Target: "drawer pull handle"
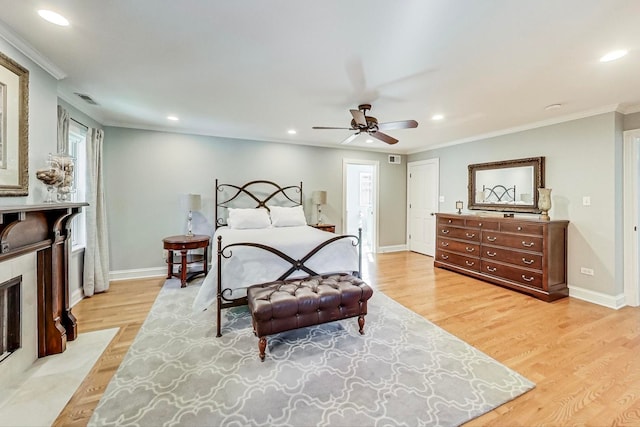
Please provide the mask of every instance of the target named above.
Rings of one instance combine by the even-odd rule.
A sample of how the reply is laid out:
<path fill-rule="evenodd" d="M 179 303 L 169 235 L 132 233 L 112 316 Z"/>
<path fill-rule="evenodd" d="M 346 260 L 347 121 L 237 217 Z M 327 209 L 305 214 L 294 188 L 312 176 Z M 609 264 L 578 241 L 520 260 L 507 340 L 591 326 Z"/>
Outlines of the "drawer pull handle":
<path fill-rule="evenodd" d="M 450 219 L 449 218 L 448 223 L 452 223 L 452 220 Z"/>
<path fill-rule="evenodd" d="M 466 251 L 472 253 L 470 252 L 474 252 L 475 248 L 471 247 L 466 247 L 465 249 Z"/>
<path fill-rule="evenodd" d="M 535 243 L 533 242 L 528 243 L 524 241 L 522 241 L 522 245 L 526 247 L 533 247 Z"/>
<path fill-rule="evenodd" d="M 441 230 L 442 234 L 448 234 L 449 232 L 449 230 L 445 229 L 443 229 Z"/>
<path fill-rule="evenodd" d="M 521 225 L 520 227 L 519 225 L 517 228 L 518 231 L 521 231 L 522 229 Z"/>
<path fill-rule="evenodd" d="M 497 237 L 487 236 L 487 240 L 491 242 L 493 242 L 497 240 Z"/>
<path fill-rule="evenodd" d="M 475 236 L 475 234 L 473 233 L 469 234 L 471 233 L 467 233 L 465 234 L 467 238 L 474 238 Z"/>
<path fill-rule="evenodd" d="M 534 263 L 534 260 L 528 260 L 524 258 L 522 258 L 522 262 L 525 264 L 530 265 Z"/>
<path fill-rule="evenodd" d="M 522 279 L 528 282 L 530 282 L 534 280 L 534 277 L 528 277 L 524 275 L 521 275 Z"/>
<path fill-rule="evenodd" d="M 493 268 L 489 266 L 487 266 L 487 270 L 490 272 L 494 272 L 498 269 L 497 268 Z"/>
<path fill-rule="evenodd" d="M 441 246 L 445 247 L 449 246 L 449 243 L 447 242 L 441 242 Z"/>
<path fill-rule="evenodd" d="M 495 252 L 491 252 L 487 251 L 486 254 L 490 257 L 494 257 L 498 254 Z"/>
<path fill-rule="evenodd" d="M 482 223 L 481 222 L 477 225 L 480 227 L 482 227 Z"/>
<path fill-rule="evenodd" d="M 466 265 L 468 266 L 472 266 L 476 263 L 475 262 L 465 261 Z"/>
<path fill-rule="evenodd" d="M 441 258 L 446 260 L 450 257 L 448 255 L 441 255 Z"/>

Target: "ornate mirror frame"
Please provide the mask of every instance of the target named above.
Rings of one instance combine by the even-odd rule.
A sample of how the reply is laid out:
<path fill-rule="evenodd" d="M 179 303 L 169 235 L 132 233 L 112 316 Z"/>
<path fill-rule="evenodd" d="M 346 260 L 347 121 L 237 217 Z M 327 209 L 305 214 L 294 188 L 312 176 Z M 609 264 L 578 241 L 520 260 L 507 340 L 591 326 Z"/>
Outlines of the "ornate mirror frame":
<path fill-rule="evenodd" d="M 538 204 L 538 188 L 544 187 L 544 157 L 533 157 L 520 159 L 474 164 L 468 165 L 468 208 L 472 210 L 483 210 L 508 212 L 539 213 Z M 500 177 L 496 183 L 492 181 L 487 184 L 483 182 L 487 176 Z M 531 181 L 525 185 L 522 185 L 522 175 L 527 175 L 526 181 Z M 516 186 L 517 180 L 521 184 Z"/>
<path fill-rule="evenodd" d="M 29 178 L 28 173 L 28 119 L 29 111 L 28 107 L 29 93 L 29 71 L 7 56 L 0 52 L 0 196 L 10 197 L 28 195 Z"/>

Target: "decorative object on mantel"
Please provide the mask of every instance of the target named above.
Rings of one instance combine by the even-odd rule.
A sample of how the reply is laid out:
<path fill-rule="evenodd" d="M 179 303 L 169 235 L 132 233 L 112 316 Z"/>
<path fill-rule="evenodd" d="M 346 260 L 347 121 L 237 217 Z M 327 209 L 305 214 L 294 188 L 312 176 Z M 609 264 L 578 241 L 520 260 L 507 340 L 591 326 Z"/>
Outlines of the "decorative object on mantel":
<path fill-rule="evenodd" d="M 187 227 L 187 236 L 193 236 L 192 227 L 193 211 L 199 211 L 201 208 L 201 194 L 188 194 L 188 203 L 189 207 Z"/>
<path fill-rule="evenodd" d="M 552 204 L 551 201 L 551 196 L 550 196 L 552 189 L 548 188 L 538 188 L 539 198 L 538 207 L 541 211 L 541 215 L 540 219 L 547 221 L 551 220 L 547 212 L 551 209 Z"/>
<path fill-rule="evenodd" d="M 326 204 L 327 198 L 327 191 L 312 191 L 312 202 L 317 208 L 317 224 L 322 224 L 322 216 L 321 205 Z"/>
<path fill-rule="evenodd" d="M 73 191 L 74 177 L 74 158 L 65 154 L 49 154 L 47 162 L 48 168 L 36 170 L 36 178 L 42 182 L 47 186 L 47 196 L 46 203 L 52 203 L 56 201 L 63 202 L 70 202 L 70 195 Z M 57 192 L 55 199 L 53 193 Z"/>
<path fill-rule="evenodd" d="M 463 207 L 463 202 L 461 201 L 456 201 L 455 207 L 459 211 L 456 213 L 461 214 L 461 210 Z"/>

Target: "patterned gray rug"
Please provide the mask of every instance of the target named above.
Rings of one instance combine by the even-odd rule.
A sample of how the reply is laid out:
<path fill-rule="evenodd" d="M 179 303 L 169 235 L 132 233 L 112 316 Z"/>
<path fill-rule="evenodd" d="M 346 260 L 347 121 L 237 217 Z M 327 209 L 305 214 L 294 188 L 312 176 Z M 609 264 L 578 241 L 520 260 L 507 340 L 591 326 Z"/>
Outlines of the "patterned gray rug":
<path fill-rule="evenodd" d="M 173 279 L 166 282 L 147 318 L 90 420 L 89 426 L 243 426 L 247 425 L 290 426 L 431 426 L 456 426 L 491 410 L 533 388 L 532 382 L 375 290 L 370 301 L 364 336 L 359 335 L 356 318 L 276 335 L 270 338 L 265 363 L 259 361 L 257 339 L 253 334 L 247 309 L 240 307 L 223 311 L 223 338 L 215 338 L 215 310 L 193 313 L 191 307 L 199 285 L 179 289 L 179 280 Z"/>

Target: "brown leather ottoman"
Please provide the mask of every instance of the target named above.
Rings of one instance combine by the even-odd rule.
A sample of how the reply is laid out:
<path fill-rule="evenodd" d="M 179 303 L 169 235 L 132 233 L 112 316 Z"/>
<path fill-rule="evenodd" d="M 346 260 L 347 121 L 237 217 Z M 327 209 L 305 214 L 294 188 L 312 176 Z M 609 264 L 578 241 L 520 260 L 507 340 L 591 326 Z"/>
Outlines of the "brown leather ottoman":
<path fill-rule="evenodd" d="M 315 325 L 357 316 L 360 334 L 364 334 L 364 317 L 367 312 L 367 301 L 373 294 L 371 287 L 357 277 L 347 274 L 335 274 L 306 277 L 299 279 L 291 279 L 250 286 L 247 291 L 248 304 L 252 317 L 252 321 L 255 334 L 259 337 L 259 356 L 264 361 L 267 341 L 266 336 L 289 330 Z"/>

